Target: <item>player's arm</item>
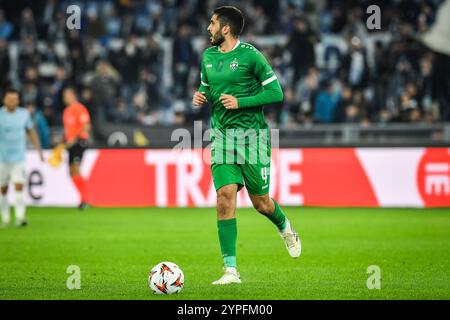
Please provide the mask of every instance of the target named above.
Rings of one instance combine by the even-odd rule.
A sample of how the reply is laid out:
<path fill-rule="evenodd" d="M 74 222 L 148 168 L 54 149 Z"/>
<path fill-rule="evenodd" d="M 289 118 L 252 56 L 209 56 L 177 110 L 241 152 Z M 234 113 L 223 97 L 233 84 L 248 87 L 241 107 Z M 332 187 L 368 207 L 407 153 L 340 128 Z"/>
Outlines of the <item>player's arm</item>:
<path fill-rule="evenodd" d="M 37 151 L 38 151 L 39 156 L 41 161 L 44 161 L 44 158 L 39 138 L 33 124 L 31 117 L 29 113 L 27 113 L 25 125 L 25 129 L 28 137 Z"/>
<path fill-rule="evenodd" d="M 78 140 L 76 139 L 74 139 L 70 141 L 67 141 L 58 145 L 58 147 L 62 147 L 61 146 L 66 149 L 68 149 L 75 145 Z"/>
<path fill-rule="evenodd" d="M 27 129 L 27 135 L 30 140 L 34 146 L 36 150 L 37 150 L 41 161 L 44 161 L 44 158 L 40 142 L 39 138 L 36 131 L 33 127 L 31 127 Z"/>
<path fill-rule="evenodd" d="M 200 81 L 201 81 L 199 88 L 194 94 L 193 99 L 192 101 L 194 106 L 200 106 L 205 104 L 210 98 L 210 92 L 209 85 L 206 74 L 203 61 L 203 57 L 201 63 Z"/>
<path fill-rule="evenodd" d="M 261 84 L 262 88 L 261 92 L 253 96 L 236 98 L 226 94 L 221 95 L 221 100 L 225 107 L 229 109 L 242 108 L 246 108 L 266 105 L 276 103 L 283 101 L 283 93 L 277 77 L 265 57 L 259 52 L 255 52 L 255 59 L 252 72 Z"/>
<path fill-rule="evenodd" d="M 88 137 L 91 131 L 91 127 L 90 123 L 85 123 L 79 133 L 76 138 L 70 141 L 66 141 L 66 142 L 64 145 L 65 148 L 69 148 L 76 144 L 79 140 L 79 138 L 83 133 L 87 133 Z"/>
<path fill-rule="evenodd" d="M 245 108 L 271 104 L 278 103 L 283 101 L 283 93 L 279 83 L 277 79 L 268 84 L 263 86 L 263 91 L 262 91 L 256 95 L 249 97 L 244 97 L 238 98 L 238 108 Z"/>
<path fill-rule="evenodd" d="M 80 134 L 78 135 L 86 134 L 86 136 L 90 136 L 91 129 L 91 125 L 90 122 L 85 122 L 87 123 L 84 123 L 81 130 L 80 129 Z"/>

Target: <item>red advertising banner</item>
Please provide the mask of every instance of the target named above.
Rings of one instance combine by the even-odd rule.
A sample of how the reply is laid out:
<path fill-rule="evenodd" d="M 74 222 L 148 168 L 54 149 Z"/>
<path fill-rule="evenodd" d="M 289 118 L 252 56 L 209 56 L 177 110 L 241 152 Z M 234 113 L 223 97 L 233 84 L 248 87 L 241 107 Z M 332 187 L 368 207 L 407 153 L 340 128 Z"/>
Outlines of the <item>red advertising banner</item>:
<path fill-rule="evenodd" d="M 270 194 L 283 205 L 324 206 L 405 207 L 450 207 L 450 148 L 297 148 L 295 149 L 278 149 L 272 151 Z M 208 149 L 185 150 L 181 152 L 168 149 L 148 150 L 115 149 L 117 150 L 87 150 L 80 169 L 87 182 L 89 202 L 95 206 L 125 206 L 196 207 L 215 206 L 216 194 L 212 180 L 209 161 L 210 155 Z M 69 177 L 66 161 L 60 168 L 55 169 L 44 163 L 40 163 L 35 152 L 29 151 L 26 165 L 29 182 L 28 193 L 28 202 L 33 205 L 52 206 L 74 206 L 78 204 L 79 196 Z M 251 206 L 245 188 L 238 195 L 238 206 Z"/>

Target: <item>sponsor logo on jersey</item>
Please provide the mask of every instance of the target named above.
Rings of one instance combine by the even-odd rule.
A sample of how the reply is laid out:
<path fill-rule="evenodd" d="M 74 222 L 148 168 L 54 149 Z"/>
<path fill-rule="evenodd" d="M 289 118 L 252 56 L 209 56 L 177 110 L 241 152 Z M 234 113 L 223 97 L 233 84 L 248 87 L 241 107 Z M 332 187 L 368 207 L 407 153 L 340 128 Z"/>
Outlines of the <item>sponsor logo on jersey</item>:
<path fill-rule="evenodd" d="M 212 68 L 213 65 L 212 64 L 208 64 L 207 63 L 206 68 Z"/>
<path fill-rule="evenodd" d="M 236 71 L 238 69 L 239 65 L 237 60 L 235 57 L 235 59 L 231 61 L 230 65 L 230 69 L 233 71 Z"/>

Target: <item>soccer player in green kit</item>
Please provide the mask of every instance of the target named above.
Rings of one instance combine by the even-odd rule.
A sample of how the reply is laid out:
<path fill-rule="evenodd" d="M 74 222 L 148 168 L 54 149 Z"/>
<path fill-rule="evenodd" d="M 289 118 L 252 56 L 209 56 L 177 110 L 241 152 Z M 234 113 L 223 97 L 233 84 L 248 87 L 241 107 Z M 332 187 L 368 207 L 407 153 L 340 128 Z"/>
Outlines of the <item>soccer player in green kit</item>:
<path fill-rule="evenodd" d="M 214 10 L 208 29 L 212 46 L 204 51 L 201 63 L 201 84 L 199 90 L 193 96 L 193 105 L 202 106 L 208 101 L 212 101 L 212 117 L 211 122 L 212 132 L 212 174 L 217 196 L 217 217 L 218 233 L 223 262 L 224 275 L 211 284 L 222 285 L 241 282 L 236 263 L 237 224 L 235 215 L 237 193 L 245 184 L 254 208 L 269 219 L 275 225 L 283 240 L 290 255 L 294 258 L 300 257 L 301 243 L 298 235 L 293 229 L 277 202 L 269 197 L 270 167 L 270 147 L 269 128 L 264 117 L 262 106 L 283 101 L 283 93 L 275 74 L 264 56 L 250 44 L 239 41 L 239 36 L 243 30 L 244 18 L 240 10 L 231 6 L 223 6 Z M 268 157 L 269 161 L 263 161 L 264 157 Z M 239 140 L 244 132 L 244 139 Z M 236 140 L 241 141 L 240 145 Z"/>

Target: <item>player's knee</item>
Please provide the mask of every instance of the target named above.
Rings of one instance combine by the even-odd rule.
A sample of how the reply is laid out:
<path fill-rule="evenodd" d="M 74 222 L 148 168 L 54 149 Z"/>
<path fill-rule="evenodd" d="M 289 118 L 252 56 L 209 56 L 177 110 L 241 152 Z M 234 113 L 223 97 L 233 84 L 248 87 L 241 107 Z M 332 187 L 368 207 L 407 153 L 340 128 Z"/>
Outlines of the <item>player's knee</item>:
<path fill-rule="evenodd" d="M 231 201 L 234 199 L 235 195 L 235 191 L 231 188 L 225 187 L 223 187 L 218 190 L 217 191 L 217 199 L 223 201 Z"/>
<path fill-rule="evenodd" d="M 222 218 L 228 218 L 234 216 L 235 208 L 235 198 L 234 194 L 230 190 L 224 189 L 219 189 L 217 193 L 217 212 L 219 217 Z"/>
<path fill-rule="evenodd" d="M 230 210 L 234 210 L 234 205 L 232 197 L 229 196 L 225 194 L 223 194 L 217 196 L 217 205 L 219 212 L 229 212 Z"/>

